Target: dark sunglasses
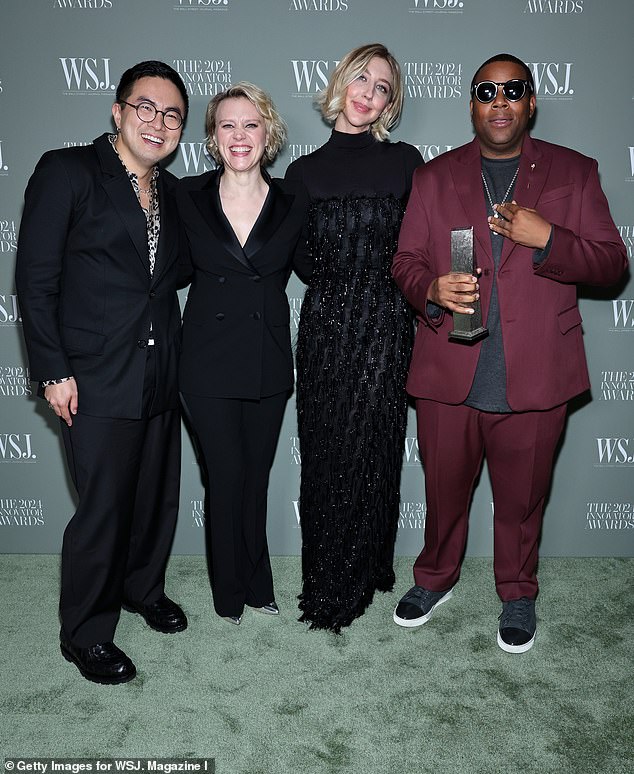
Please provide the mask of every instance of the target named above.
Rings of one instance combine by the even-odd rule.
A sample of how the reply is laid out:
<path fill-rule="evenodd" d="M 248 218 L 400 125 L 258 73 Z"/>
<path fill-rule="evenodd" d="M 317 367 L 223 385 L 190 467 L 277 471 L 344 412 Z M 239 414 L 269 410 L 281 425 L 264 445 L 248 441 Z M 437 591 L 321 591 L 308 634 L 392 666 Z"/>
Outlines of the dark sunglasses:
<path fill-rule="evenodd" d="M 497 96 L 498 87 L 501 86 L 503 94 L 508 101 L 515 102 L 521 100 L 525 95 L 527 90 L 532 93 L 532 86 L 528 80 L 516 79 L 512 79 L 505 82 L 484 81 L 474 84 L 471 88 L 471 95 L 475 97 L 479 102 L 484 104 L 492 102 Z"/>

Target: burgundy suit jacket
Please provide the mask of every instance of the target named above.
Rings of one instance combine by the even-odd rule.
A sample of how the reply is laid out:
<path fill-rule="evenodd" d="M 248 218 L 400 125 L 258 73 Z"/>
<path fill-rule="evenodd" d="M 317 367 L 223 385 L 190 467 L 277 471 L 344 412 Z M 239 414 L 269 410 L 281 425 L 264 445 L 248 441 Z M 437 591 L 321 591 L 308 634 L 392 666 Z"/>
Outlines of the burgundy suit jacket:
<path fill-rule="evenodd" d="M 626 250 L 613 221 L 599 181 L 597 161 L 569 149 L 525 136 L 514 198 L 522 206 L 535 209 L 554 226 L 551 246 L 547 259 L 537 266 L 533 263 L 534 250 L 505 239 L 498 275 L 498 296 L 507 374 L 507 400 L 513 411 L 544 410 L 559 405 L 590 387 L 583 343 L 582 321 L 577 302 L 577 283 L 608 286 L 617 282 L 627 267 Z M 437 320 L 426 315 L 426 295 L 432 279 L 450 272 L 450 230 L 473 226 L 476 265 L 483 270 L 479 281 L 484 326 L 494 278 L 494 267 L 481 174 L 480 148 L 476 137 L 472 142 L 441 155 L 416 171 L 392 269 L 394 279 L 417 312 L 418 327 L 407 386 L 410 395 L 450 404 L 463 404 L 471 387 L 482 343 L 467 344 L 448 341 L 448 333 L 453 327 L 452 314 L 443 310 Z"/>

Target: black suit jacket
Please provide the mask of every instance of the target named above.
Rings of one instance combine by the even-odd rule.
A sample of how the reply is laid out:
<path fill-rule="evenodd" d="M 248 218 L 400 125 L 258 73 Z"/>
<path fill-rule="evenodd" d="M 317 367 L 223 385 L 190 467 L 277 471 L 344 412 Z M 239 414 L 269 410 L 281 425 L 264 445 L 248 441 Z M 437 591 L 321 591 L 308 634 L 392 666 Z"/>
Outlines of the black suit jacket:
<path fill-rule="evenodd" d="M 153 412 L 177 407 L 177 359 L 180 342 L 180 313 L 176 291 L 178 275 L 178 228 L 174 195 L 175 177 L 162 169 L 158 178 L 161 224 L 154 274 L 150 277 L 146 220 L 124 168 L 105 134 L 89 146 L 49 151 L 39 161 L 27 187 L 18 243 L 16 279 L 32 380 L 39 381 L 74 375 L 78 386 L 79 411 L 92 415 L 120 418 L 140 418 L 149 331 L 152 322 L 159 379 Z"/>
<path fill-rule="evenodd" d="M 179 181 L 177 195 L 178 209 L 189 249 L 189 256 L 184 250 L 185 274 L 189 273 L 192 281 L 183 317 L 182 355 L 180 365 L 180 388 L 183 392 L 212 397 L 256 399 L 292 389 L 293 367 L 290 336 L 290 314 L 285 289 L 292 268 L 305 280 L 310 274 L 310 260 L 304 251 L 305 235 L 300 240 L 308 204 L 307 194 L 301 184 L 266 177 L 269 187 L 267 199 L 243 249 L 222 210 L 219 194 L 219 184 L 222 168 L 214 171 Z"/>

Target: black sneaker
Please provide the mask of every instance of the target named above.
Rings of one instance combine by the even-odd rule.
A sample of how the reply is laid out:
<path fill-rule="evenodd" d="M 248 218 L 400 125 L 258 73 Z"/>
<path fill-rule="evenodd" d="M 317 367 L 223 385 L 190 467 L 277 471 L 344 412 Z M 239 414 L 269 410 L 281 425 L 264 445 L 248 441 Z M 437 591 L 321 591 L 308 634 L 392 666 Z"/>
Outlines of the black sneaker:
<path fill-rule="evenodd" d="M 402 598 L 394 611 L 393 619 L 396 624 L 408 628 L 420 626 L 430 619 L 434 610 L 437 606 L 450 599 L 452 595 L 452 589 L 441 591 L 431 591 L 416 585 L 409 590 Z"/>
<path fill-rule="evenodd" d="M 505 652 L 517 654 L 526 652 L 534 645 L 536 629 L 535 600 L 524 597 L 519 599 L 503 602 L 503 610 L 499 618 L 499 627 L 497 637 L 497 643 Z"/>

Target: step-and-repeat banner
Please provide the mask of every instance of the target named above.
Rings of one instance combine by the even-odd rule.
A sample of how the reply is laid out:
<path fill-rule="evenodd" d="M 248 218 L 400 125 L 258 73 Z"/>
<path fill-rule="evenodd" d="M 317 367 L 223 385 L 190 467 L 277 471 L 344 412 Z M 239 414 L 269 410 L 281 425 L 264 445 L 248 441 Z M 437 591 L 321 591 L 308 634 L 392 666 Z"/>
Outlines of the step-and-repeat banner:
<path fill-rule="evenodd" d="M 634 24 L 633 0 L 213 0 L 3 0 L 0 15 L 3 42 L 0 51 L 0 552 L 57 552 L 74 502 L 56 422 L 30 384 L 14 281 L 14 266 L 24 187 L 39 157 L 47 149 L 83 145 L 111 127 L 110 110 L 119 76 L 126 68 L 143 59 L 164 59 L 180 73 L 191 97 L 191 112 L 179 148 L 168 168 L 178 176 L 198 174 L 214 166 L 204 151 L 204 110 L 210 98 L 234 82 L 249 79 L 270 92 L 289 126 L 289 143 L 272 168 L 274 176 L 282 176 L 289 162 L 323 144 L 330 132 L 312 103 L 342 54 L 361 43 L 383 41 L 401 62 L 406 86 L 405 114 L 391 137 L 417 145 L 426 160 L 472 139 L 468 108 L 470 79 L 478 65 L 494 53 L 511 52 L 528 63 L 535 78 L 538 109 L 533 136 L 574 148 L 598 159 L 604 189 L 631 258 L 634 241 L 634 56 L 631 35 Z M 542 537 L 542 555 L 634 555 L 634 281 L 608 291 L 579 290 L 593 394 L 574 403 L 556 466 Z M 288 405 L 270 485 L 269 534 L 272 554 L 299 553 L 298 489 L 301 463 L 293 398 Z M 424 484 L 412 411 L 404 453 L 397 553 L 413 555 L 421 548 L 425 515 Z M 190 442 L 184 430 L 181 511 L 174 552 L 203 552 L 204 492 Z M 472 556 L 492 554 L 492 497 L 485 466 L 473 500 L 468 551 Z M 304 287 L 294 277 L 288 287 L 294 333 L 297 327 Z"/>

